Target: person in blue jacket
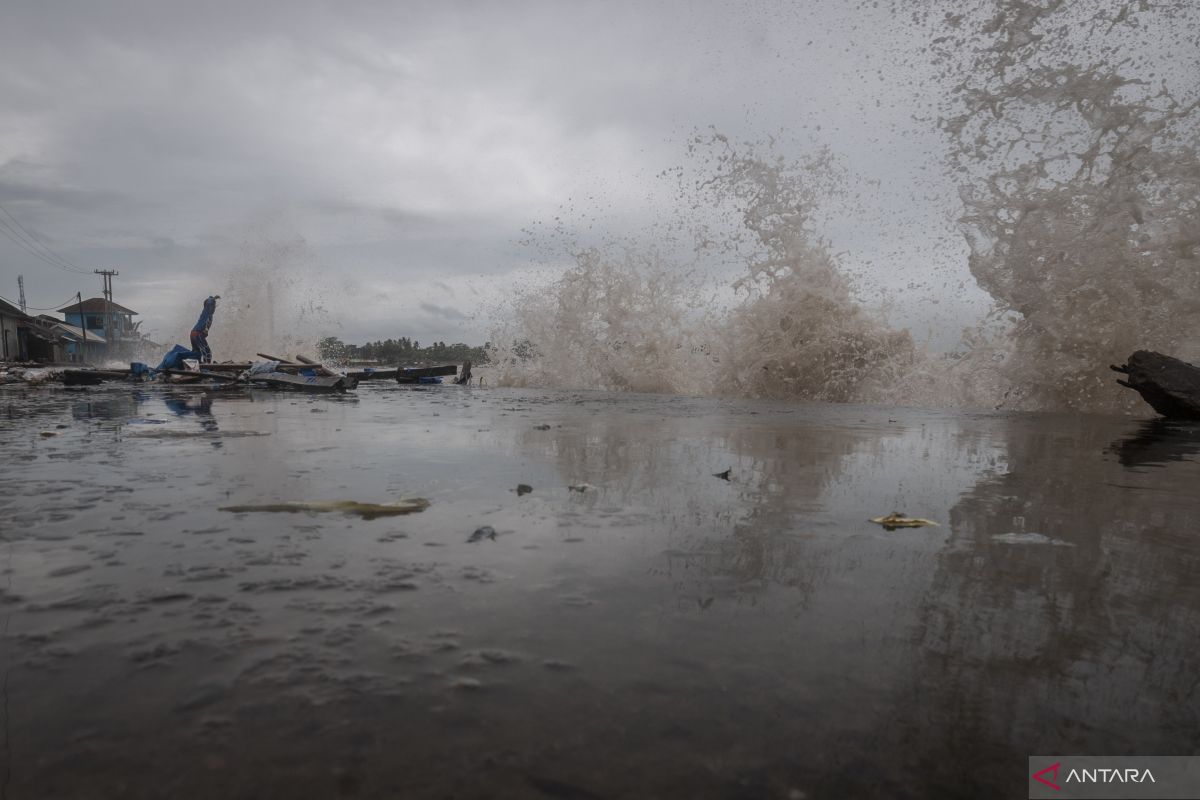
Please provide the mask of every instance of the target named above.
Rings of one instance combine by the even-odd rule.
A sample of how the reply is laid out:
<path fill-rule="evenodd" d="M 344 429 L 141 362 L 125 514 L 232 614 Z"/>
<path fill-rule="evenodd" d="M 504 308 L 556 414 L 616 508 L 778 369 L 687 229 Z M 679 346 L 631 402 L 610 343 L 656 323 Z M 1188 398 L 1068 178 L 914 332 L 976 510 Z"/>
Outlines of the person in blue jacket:
<path fill-rule="evenodd" d="M 209 296 L 204 302 L 202 312 L 196 324 L 191 331 L 190 338 L 192 348 L 201 363 L 212 363 L 212 353 L 207 341 L 207 336 L 212 323 L 217 301 L 220 296 Z"/>

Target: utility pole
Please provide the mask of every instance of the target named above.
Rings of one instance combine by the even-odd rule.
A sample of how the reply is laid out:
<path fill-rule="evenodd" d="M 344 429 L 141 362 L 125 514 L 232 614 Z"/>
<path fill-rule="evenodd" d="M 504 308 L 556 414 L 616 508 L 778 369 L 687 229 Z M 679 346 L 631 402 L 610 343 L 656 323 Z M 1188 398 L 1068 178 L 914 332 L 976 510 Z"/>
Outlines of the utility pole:
<path fill-rule="evenodd" d="M 86 355 L 87 338 L 86 327 L 86 321 L 82 307 L 82 297 L 81 292 L 77 292 L 77 297 L 79 302 L 80 314 L 80 319 L 83 338 L 79 355 L 78 360 L 81 365 L 85 363 Z"/>
<path fill-rule="evenodd" d="M 105 306 L 104 328 L 106 343 L 105 353 L 107 357 L 112 358 L 113 329 L 115 326 L 112 321 L 111 313 L 112 293 L 112 278 L 120 273 L 114 270 L 94 270 L 95 274 L 101 275 L 104 290 Z"/>
<path fill-rule="evenodd" d="M 23 281 L 23 275 L 18 275 L 19 297 L 19 304 L 22 314 L 27 313 L 27 307 Z"/>

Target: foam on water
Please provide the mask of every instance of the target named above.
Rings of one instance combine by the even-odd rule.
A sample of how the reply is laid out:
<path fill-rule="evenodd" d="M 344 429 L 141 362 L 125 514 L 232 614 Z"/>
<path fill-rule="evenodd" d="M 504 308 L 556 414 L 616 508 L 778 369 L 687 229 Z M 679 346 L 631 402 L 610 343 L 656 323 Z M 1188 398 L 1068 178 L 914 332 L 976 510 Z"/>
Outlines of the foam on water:
<path fill-rule="evenodd" d="M 993 314 L 965 334 L 958 354 L 932 354 L 886 324 L 882 310 L 864 306 L 843 261 L 820 235 L 819 213 L 839 187 L 838 171 L 825 154 L 785 162 L 767 146 L 733 144 L 720 134 L 690 142 L 706 172 L 679 195 L 681 213 L 696 215 L 697 251 L 712 250 L 713 210 L 739 223 L 716 250 L 743 258 L 743 268 L 728 283 L 737 300 L 724 309 L 699 302 L 710 286 L 649 248 L 579 248 L 560 280 L 515 298 L 513 315 L 494 334 L 502 382 L 525 385 L 729 394 L 738 396 L 1022 409 L 1069 409 L 1108 412 L 1139 410 L 1138 398 L 1116 386 L 1107 367 L 1139 348 L 1157 349 L 1186 358 L 1200 357 L 1200 317 L 1198 108 L 1194 64 L 1177 62 L 1194 48 L 1198 11 L 1188 4 L 1073 4 L 990 0 L 969 6 L 956 3 L 914 15 L 895 13 L 896 24 L 928 38 L 926 56 L 940 83 L 939 128 L 946 141 L 945 168 L 960 188 L 959 221 L 970 250 L 966 269 L 994 301 Z"/>

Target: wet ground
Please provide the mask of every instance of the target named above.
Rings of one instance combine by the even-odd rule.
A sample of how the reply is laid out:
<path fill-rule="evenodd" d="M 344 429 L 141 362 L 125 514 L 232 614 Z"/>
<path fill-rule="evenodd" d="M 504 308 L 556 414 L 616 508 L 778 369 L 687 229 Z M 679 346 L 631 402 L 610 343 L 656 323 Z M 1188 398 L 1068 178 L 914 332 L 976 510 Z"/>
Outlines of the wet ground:
<path fill-rule="evenodd" d="M 1024 797 L 1028 754 L 1192 754 L 1200 748 L 1200 427 L 1094 417 L 977 414 L 591 394 L 366 385 L 344 398 L 148 389 L 0 388 L 0 538 L 0 798 L 641 798 Z M 224 506 L 311 501 L 392 502 L 418 496 L 431 502 L 422 513 L 369 519 L 346 513 L 228 512 Z M 886 531 L 866 519 L 895 511 L 940 521 L 942 527 Z"/>

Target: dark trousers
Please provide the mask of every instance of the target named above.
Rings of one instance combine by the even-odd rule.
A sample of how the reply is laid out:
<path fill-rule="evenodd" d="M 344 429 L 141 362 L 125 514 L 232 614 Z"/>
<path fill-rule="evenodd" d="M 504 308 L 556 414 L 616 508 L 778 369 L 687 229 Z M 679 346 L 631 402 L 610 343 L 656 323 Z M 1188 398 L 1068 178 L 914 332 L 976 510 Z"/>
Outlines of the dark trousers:
<path fill-rule="evenodd" d="M 212 352 L 207 342 L 207 338 L 204 333 L 197 331 L 191 331 L 191 343 L 192 349 L 201 363 L 212 363 Z"/>

